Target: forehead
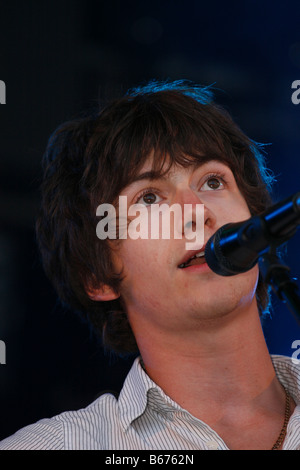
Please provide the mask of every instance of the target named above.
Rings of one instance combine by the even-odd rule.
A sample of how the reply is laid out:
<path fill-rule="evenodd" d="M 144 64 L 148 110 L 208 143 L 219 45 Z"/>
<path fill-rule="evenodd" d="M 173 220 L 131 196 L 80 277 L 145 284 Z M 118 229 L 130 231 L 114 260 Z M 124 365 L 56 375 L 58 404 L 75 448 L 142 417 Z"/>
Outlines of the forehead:
<path fill-rule="evenodd" d="M 196 159 L 190 155 L 185 155 L 182 161 L 173 160 L 168 156 L 162 160 L 156 160 L 154 152 L 151 153 L 135 174 L 132 182 L 144 180 L 163 179 L 171 179 L 176 173 L 184 171 L 190 173 L 203 166 L 209 163 L 213 163 L 229 167 L 228 163 L 223 159 L 218 156 L 210 156 L 203 154 L 199 154 Z"/>
<path fill-rule="evenodd" d="M 112 176 L 111 183 L 112 181 L 111 189 L 113 196 L 109 199 L 115 203 L 118 199 L 119 195 L 122 194 L 132 187 L 136 187 L 138 182 L 160 180 L 169 180 L 174 172 L 183 171 L 191 172 L 205 164 L 211 161 L 217 161 L 224 164 L 233 171 L 232 163 L 226 154 L 215 149 L 196 149 L 193 151 L 185 152 L 177 148 L 168 150 L 159 148 L 152 147 L 147 153 L 141 149 L 140 155 L 134 155 L 130 157 L 130 151 L 128 156 L 129 160 Z"/>
<path fill-rule="evenodd" d="M 233 173 L 227 163 L 220 160 L 212 159 L 206 159 L 195 161 L 191 158 L 190 165 L 186 165 L 182 166 L 177 163 L 172 163 L 168 162 L 158 170 L 153 165 L 153 159 L 149 158 L 137 173 L 130 183 L 126 185 L 121 192 L 123 194 L 135 189 L 142 187 L 145 183 L 147 185 L 153 182 L 168 182 L 176 185 L 186 178 L 190 179 L 195 175 L 198 177 L 206 172 L 215 173 L 222 173 L 229 175 Z"/>

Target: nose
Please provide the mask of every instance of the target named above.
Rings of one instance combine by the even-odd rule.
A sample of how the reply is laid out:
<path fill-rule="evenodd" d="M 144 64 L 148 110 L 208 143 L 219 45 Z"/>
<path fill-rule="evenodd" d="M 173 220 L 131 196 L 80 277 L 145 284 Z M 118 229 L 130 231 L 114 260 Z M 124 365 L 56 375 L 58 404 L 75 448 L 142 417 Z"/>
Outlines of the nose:
<path fill-rule="evenodd" d="M 185 238 L 190 239 L 196 238 L 197 245 L 203 246 L 205 242 L 205 236 L 206 232 L 212 231 L 216 223 L 216 217 L 212 209 L 203 202 L 199 193 L 194 191 L 190 188 L 178 192 L 178 198 L 177 202 L 182 206 L 182 216 L 181 225 L 178 229 Z M 191 249 L 198 249 L 193 246 Z"/>

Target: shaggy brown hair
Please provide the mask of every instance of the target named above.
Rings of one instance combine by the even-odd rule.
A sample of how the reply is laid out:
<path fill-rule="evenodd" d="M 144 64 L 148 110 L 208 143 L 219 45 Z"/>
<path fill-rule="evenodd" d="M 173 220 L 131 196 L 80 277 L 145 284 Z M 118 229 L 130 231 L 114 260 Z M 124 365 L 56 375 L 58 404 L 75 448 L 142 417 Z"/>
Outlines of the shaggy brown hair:
<path fill-rule="evenodd" d="M 229 166 L 253 216 L 263 211 L 271 204 L 269 189 L 270 178 L 264 166 L 264 160 L 259 147 L 242 132 L 225 110 L 213 102 L 211 90 L 187 82 L 178 81 L 166 83 L 153 82 L 143 87 L 130 91 L 122 98 L 115 101 L 101 111 L 64 124 L 57 129 L 50 138 L 44 157 L 44 175 L 42 185 L 42 203 L 37 222 L 37 238 L 45 271 L 52 282 L 62 302 L 83 314 L 102 337 L 104 346 L 120 354 L 138 351 L 135 340 L 127 319 L 126 308 L 122 303 L 122 299 L 104 302 L 91 301 L 84 286 L 98 287 L 102 284 L 107 284 L 117 291 L 122 279 L 122 273 L 116 273 L 112 264 L 108 240 L 100 240 L 96 235 L 97 218 L 96 209 L 101 203 L 114 203 L 122 189 L 132 181 L 146 161 L 150 153 L 154 151 L 154 170 L 160 175 L 166 162 L 171 166 L 175 164 L 186 166 L 192 163 L 198 164 L 213 159 L 221 161 Z M 257 299 L 261 314 L 266 309 L 269 300 L 267 287 L 260 277 L 257 289 Z"/>

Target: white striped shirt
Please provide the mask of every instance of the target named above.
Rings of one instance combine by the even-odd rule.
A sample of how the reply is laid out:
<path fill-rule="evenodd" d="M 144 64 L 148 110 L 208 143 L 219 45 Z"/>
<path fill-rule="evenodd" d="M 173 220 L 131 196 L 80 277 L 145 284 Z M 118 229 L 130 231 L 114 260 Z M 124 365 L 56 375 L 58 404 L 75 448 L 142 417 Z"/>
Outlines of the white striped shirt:
<path fill-rule="evenodd" d="M 0 450 L 26 450 L 174 450 L 207 450 L 211 449 L 228 450 L 227 446 L 220 436 L 206 424 L 183 409 L 162 391 L 149 377 L 142 368 L 139 357 L 134 362 L 117 400 L 112 394 L 105 393 L 86 408 L 75 411 L 68 411 L 48 419 L 43 419 L 34 424 L 27 426 L 16 433 L 0 442 Z M 289 391 L 297 406 L 289 422 L 283 449 L 288 450 L 300 450 L 300 365 L 294 364 L 291 358 L 280 356 L 272 356 L 273 363 L 279 380 Z"/>

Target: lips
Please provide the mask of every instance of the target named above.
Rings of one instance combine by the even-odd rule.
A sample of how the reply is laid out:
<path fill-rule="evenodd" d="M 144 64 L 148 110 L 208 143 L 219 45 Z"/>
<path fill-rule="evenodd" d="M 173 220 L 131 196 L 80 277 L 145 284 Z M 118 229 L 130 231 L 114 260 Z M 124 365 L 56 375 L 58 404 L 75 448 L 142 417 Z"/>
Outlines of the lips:
<path fill-rule="evenodd" d="M 204 263 L 205 261 L 205 247 L 204 245 L 201 249 L 201 250 L 187 252 L 184 258 L 183 258 L 178 266 L 178 268 L 183 269 L 189 266 L 191 266 L 192 261 L 195 259 L 196 259 Z"/>

